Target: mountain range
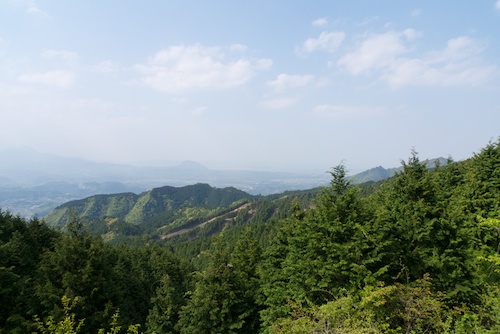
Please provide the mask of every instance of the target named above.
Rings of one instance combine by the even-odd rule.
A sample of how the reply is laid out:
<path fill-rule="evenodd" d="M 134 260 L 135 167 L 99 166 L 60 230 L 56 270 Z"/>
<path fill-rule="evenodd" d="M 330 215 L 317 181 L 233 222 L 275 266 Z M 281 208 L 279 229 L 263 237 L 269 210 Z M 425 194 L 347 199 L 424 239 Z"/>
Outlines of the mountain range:
<path fill-rule="evenodd" d="M 25 217 L 43 217 L 56 207 L 66 202 L 99 194 L 129 193 L 138 194 L 154 188 L 165 186 L 179 187 L 201 183 L 205 183 L 215 187 L 233 187 L 253 195 L 263 195 L 279 193 L 289 190 L 302 190 L 327 185 L 330 179 L 329 173 L 313 174 L 301 174 L 297 173 L 230 170 L 213 170 L 193 161 L 186 161 L 170 166 L 137 166 L 94 162 L 76 158 L 63 157 L 39 152 L 29 148 L 17 148 L 0 151 L 0 208 Z M 395 168 L 387 169 L 382 167 L 377 167 L 351 177 L 352 183 L 361 183 L 371 181 L 378 181 L 391 176 L 399 169 Z"/>
<path fill-rule="evenodd" d="M 92 233 L 101 235 L 105 240 L 118 242 L 143 237 L 157 239 L 182 240 L 195 238 L 199 236 L 207 236 L 220 231 L 228 225 L 232 227 L 251 222 L 266 221 L 273 217 L 278 218 L 290 211 L 293 202 L 305 207 L 310 206 L 312 200 L 322 188 L 298 191 L 288 191 L 280 194 L 255 196 L 233 187 L 216 188 L 206 184 L 199 183 L 194 185 L 179 187 L 164 186 L 147 191 L 140 194 L 124 193 L 91 196 L 80 200 L 71 201 L 58 206 L 42 219 L 49 225 L 58 228 L 66 228 L 67 224 L 78 222 L 87 230 Z"/>
<path fill-rule="evenodd" d="M 198 183 L 206 183 L 216 187 L 234 187 L 254 195 L 279 193 L 288 190 L 308 189 L 329 183 L 329 174 L 304 174 L 284 172 L 273 172 L 230 170 L 213 170 L 193 161 L 186 161 L 170 166 L 136 166 L 94 162 L 81 159 L 64 157 L 43 153 L 27 148 L 0 150 L 0 208 L 25 217 L 37 216 L 43 217 L 57 206 L 63 203 L 97 194 L 107 194 L 129 192 L 138 194 L 156 187 L 167 186 L 181 187 Z"/>

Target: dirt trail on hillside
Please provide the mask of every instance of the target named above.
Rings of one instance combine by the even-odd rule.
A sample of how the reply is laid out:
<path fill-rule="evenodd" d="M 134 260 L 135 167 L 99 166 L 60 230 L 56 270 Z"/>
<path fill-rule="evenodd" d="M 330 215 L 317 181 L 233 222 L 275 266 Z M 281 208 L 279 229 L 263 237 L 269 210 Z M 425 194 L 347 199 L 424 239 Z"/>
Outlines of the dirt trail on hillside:
<path fill-rule="evenodd" d="M 207 221 L 192 227 L 183 229 L 173 232 L 167 234 L 162 236 L 161 239 L 167 239 L 171 237 L 189 232 L 199 227 L 203 227 L 207 224 L 221 218 L 225 216 L 228 216 L 238 212 L 246 208 L 252 204 L 250 203 L 246 203 L 242 205 L 231 211 L 221 215 L 214 217 Z M 230 220 L 232 218 L 226 218 L 226 220 Z"/>

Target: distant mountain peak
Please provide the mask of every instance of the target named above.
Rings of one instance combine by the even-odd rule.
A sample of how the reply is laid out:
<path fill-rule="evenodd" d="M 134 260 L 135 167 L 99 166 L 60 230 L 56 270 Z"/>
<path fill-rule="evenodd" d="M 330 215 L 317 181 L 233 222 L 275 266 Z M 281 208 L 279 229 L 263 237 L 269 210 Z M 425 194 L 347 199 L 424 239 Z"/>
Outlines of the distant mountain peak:
<path fill-rule="evenodd" d="M 195 161 L 187 160 L 182 162 L 176 167 L 187 171 L 208 171 L 209 169 L 205 166 L 200 163 L 199 163 Z"/>
<path fill-rule="evenodd" d="M 382 166 L 378 166 L 357 174 L 350 176 L 350 181 L 356 184 L 373 181 L 376 182 L 388 178 L 401 171 L 403 167 L 398 167 L 386 169 Z M 425 163 L 427 168 L 434 168 L 439 165 L 440 166 L 445 166 L 448 162 L 446 158 L 438 157 L 440 158 L 427 159 L 422 162 Z"/>

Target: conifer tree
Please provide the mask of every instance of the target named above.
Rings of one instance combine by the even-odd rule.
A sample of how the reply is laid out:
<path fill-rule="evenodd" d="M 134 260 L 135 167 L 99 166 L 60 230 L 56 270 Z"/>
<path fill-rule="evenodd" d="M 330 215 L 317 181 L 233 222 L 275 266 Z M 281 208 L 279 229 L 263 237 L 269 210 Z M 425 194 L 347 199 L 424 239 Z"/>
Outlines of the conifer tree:
<path fill-rule="evenodd" d="M 49 314 L 56 319 L 63 317 L 63 311 L 59 306 L 59 302 L 64 295 L 70 298 L 79 297 L 80 301 L 74 310 L 78 319 L 85 319 L 84 331 L 97 331 L 100 325 L 113 314 L 115 310 L 112 304 L 113 280 L 113 271 L 114 255 L 106 245 L 100 239 L 96 238 L 81 230 L 81 226 L 76 222 L 69 227 L 69 235 L 64 235 L 55 243 L 54 250 L 43 254 L 38 269 L 36 287 L 36 295 L 46 311 L 42 316 Z"/>
<path fill-rule="evenodd" d="M 248 307 L 247 294 L 245 287 L 240 280 L 242 274 L 232 262 L 231 249 L 224 239 L 224 234 L 222 233 L 217 237 L 213 251 L 209 255 L 209 261 L 207 269 L 199 274 L 199 278 L 186 305 L 181 310 L 178 325 L 180 333 L 192 334 L 219 333 L 247 333 L 247 326 L 251 327 L 253 322 L 253 314 Z"/>
<path fill-rule="evenodd" d="M 380 250 L 383 263 L 387 265 L 387 273 L 383 275 L 383 280 L 389 285 L 395 281 L 406 284 L 423 278 L 428 273 L 433 280 L 433 288 L 442 291 L 447 299 L 458 303 L 470 297 L 476 283 L 473 266 L 469 261 L 472 257 L 472 238 L 466 238 L 460 217 L 452 217 L 456 214 L 449 190 L 443 191 L 458 180 L 448 173 L 455 173 L 451 167 L 443 172 L 440 167 L 436 170 L 428 169 L 425 162 L 420 162 L 416 152 L 413 152 L 407 164 L 403 162 L 403 170 L 394 177 L 377 195 L 377 218 L 375 222 L 375 230 L 379 231 L 380 237 L 384 242 Z M 442 176 L 448 178 L 449 184 L 441 180 Z"/>
<path fill-rule="evenodd" d="M 277 235 L 273 246 L 267 252 L 262 268 L 263 291 L 265 295 L 264 303 L 267 307 L 262 313 L 264 323 L 267 327 L 278 318 L 286 316 L 291 308 L 286 304 L 290 301 L 306 304 L 320 305 L 334 298 L 344 289 L 354 291 L 375 279 L 368 266 L 375 261 L 373 250 L 376 242 L 370 227 L 370 218 L 358 196 L 358 190 L 348 182 L 344 165 L 339 165 L 332 170 L 332 179 L 330 188 L 324 190 L 315 203 L 315 208 L 307 212 L 305 216 L 298 215 L 285 221 Z"/>

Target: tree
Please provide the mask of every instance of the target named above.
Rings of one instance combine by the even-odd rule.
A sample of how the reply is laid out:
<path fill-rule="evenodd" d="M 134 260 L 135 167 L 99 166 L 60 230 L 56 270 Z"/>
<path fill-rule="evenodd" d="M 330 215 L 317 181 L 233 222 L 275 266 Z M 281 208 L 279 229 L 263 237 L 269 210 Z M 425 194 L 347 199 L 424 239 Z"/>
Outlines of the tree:
<path fill-rule="evenodd" d="M 81 230 L 79 224 L 74 224 L 69 227 L 69 234 L 61 236 L 55 243 L 53 251 L 48 251 L 43 254 L 38 267 L 35 294 L 39 299 L 45 311 L 43 316 L 51 315 L 55 319 L 63 318 L 64 310 L 59 307 L 59 302 L 64 295 L 70 298 L 79 297 L 79 302 L 73 310 L 78 319 L 85 319 L 84 331 L 97 331 L 101 325 L 117 310 L 113 304 L 113 265 L 116 259 L 115 255 L 108 246 L 103 243 L 101 239 L 92 236 Z"/>
<path fill-rule="evenodd" d="M 181 309 L 178 327 L 180 333 L 192 334 L 201 333 L 247 333 L 247 321 L 253 322 L 253 312 L 249 312 L 247 298 L 249 293 L 244 290 L 245 285 L 240 280 L 242 274 L 232 261 L 230 246 L 223 240 L 225 234 L 221 233 L 217 238 L 212 252 L 208 254 L 209 260 L 207 269 L 200 274 L 186 306 Z"/>
<path fill-rule="evenodd" d="M 387 265 L 387 272 L 381 277 L 387 285 L 394 282 L 407 283 L 421 279 L 428 273 L 433 279 L 433 288 L 445 293 L 447 300 L 456 303 L 469 301 L 474 292 L 477 282 L 474 271 L 473 237 L 467 237 L 469 231 L 464 224 L 463 216 L 459 214 L 451 197 L 455 191 L 448 190 L 460 183 L 453 166 L 432 170 L 428 169 L 425 162 L 420 162 L 414 150 L 407 164 L 403 162 L 403 170 L 395 175 L 376 195 L 375 203 L 377 211 L 374 229 L 380 233 L 382 262 Z"/>
<path fill-rule="evenodd" d="M 65 296 L 63 296 L 61 300 L 64 312 L 64 316 L 60 321 L 55 321 L 53 317 L 49 316 L 45 322 L 41 320 L 37 315 L 35 319 L 37 331 L 32 333 L 34 334 L 38 333 L 43 334 L 76 334 L 80 333 L 84 325 L 85 319 L 77 320 L 75 315 L 72 311 L 79 302 L 79 296 L 72 299 Z M 119 315 L 119 309 L 111 316 L 110 329 L 106 334 L 118 334 L 122 332 L 122 326 L 118 325 Z M 138 334 L 140 325 L 138 324 L 128 326 L 126 333 L 129 334 Z M 100 334 L 105 334 L 105 328 L 100 328 L 97 333 Z"/>
<path fill-rule="evenodd" d="M 0 211 L 0 301 L 0 333 L 24 333 L 28 331 L 32 321 L 32 316 L 39 311 L 38 302 L 34 295 L 33 284 L 33 274 L 37 269 L 41 255 L 44 251 L 52 248 L 54 242 L 60 234 L 48 227 L 36 218 L 27 221 L 21 218 Z"/>
<path fill-rule="evenodd" d="M 376 260 L 377 255 L 374 251 L 376 241 L 370 227 L 370 215 L 358 195 L 358 189 L 349 184 L 344 165 L 339 165 L 332 170 L 331 186 L 323 191 L 315 202 L 315 207 L 304 215 L 298 214 L 284 221 L 273 242 L 273 246 L 268 249 L 261 271 L 266 309 L 262 311 L 262 317 L 266 328 L 280 317 L 285 317 L 290 310 L 289 301 L 305 305 L 320 305 L 331 300 L 345 289 L 354 291 L 375 280 L 377 273 L 368 269 Z"/>

